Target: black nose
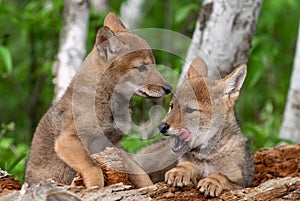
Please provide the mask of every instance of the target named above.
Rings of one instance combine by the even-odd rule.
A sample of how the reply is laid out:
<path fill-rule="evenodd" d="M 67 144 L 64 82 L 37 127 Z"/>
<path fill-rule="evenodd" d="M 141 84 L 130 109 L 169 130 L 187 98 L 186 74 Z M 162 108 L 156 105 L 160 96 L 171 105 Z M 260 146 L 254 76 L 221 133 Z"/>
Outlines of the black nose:
<path fill-rule="evenodd" d="M 163 134 L 165 134 L 168 130 L 170 126 L 166 123 L 165 122 L 161 122 L 158 127 L 159 131 Z"/>
<path fill-rule="evenodd" d="M 166 94 L 169 94 L 172 90 L 172 86 L 169 84 L 165 84 L 163 87 L 164 90 Z"/>

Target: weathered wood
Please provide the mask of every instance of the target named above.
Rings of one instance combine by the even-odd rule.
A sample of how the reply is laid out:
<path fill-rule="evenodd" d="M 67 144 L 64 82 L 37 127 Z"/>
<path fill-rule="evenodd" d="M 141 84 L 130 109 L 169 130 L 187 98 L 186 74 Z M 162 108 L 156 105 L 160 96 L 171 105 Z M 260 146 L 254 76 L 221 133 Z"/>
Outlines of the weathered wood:
<path fill-rule="evenodd" d="M 84 200 L 88 201 L 93 200 L 107 200 L 111 201 L 118 200 L 132 200 L 181 201 L 207 200 L 210 201 L 231 201 L 244 200 L 248 201 L 257 200 L 263 201 L 268 200 L 300 200 L 300 171 L 299 167 L 300 155 L 300 145 L 285 145 L 278 147 L 259 150 L 255 155 L 255 167 L 256 171 L 253 183 L 253 187 L 237 190 L 225 192 L 217 198 L 206 198 L 193 186 L 188 186 L 181 188 L 175 188 L 169 186 L 163 182 L 145 188 L 135 189 L 130 185 L 125 185 L 121 183 L 117 183 L 101 188 L 85 188 L 81 186 L 63 186 L 50 181 L 28 189 L 24 186 L 22 190 L 9 194 L 0 197 L 0 201 L 21 200 L 19 201 L 36 200 L 57 200 L 61 199 L 78 200 Z M 123 163 L 120 152 L 115 148 L 108 148 L 102 153 L 94 155 L 93 158 L 98 162 L 106 176 L 107 184 L 119 181 L 116 175 L 120 174 L 119 170 L 123 168 Z M 0 187 L 2 187 L 1 182 L 0 176 Z M 127 175 L 125 175 L 125 181 L 126 182 Z M 111 171 L 108 175 L 107 171 Z"/>
<path fill-rule="evenodd" d="M 105 201 L 128 200 L 132 200 L 132 198 L 137 199 L 135 200 L 147 201 L 151 199 L 146 195 L 148 191 L 153 191 L 155 188 L 155 186 L 148 187 L 147 189 L 141 189 L 129 190 L 132 186 L 127 186 L 120 183 L 112 185 L 102 188 L 90 188 L 86 189 L 81 187 L 59 186 L 54 183 L 45 183 L 40 185 L 33 187 L 29 189 L 24 189 L 20 191 L 7 195 L 0 197 L 0 201 L 14 201 L 18 200 L 23 201 L 29 201 L 36 200 L 34 201 L 51 200 L 71 200 L 78 201 L 82 200 L 87 201 L 93 201 L 98 200 Z"/>
<path fill-rule="evenodd" d="M 53 183 L 47 183 L 28 189 L 0 197 L 0 201 L 15 200 L 20 200 L 24 201 L 31 200 L 57 200 L 61 199 L 93 201 L 94 200 L 103 200 L 111 201 L 120 200 L 124 201 L 129 200 L 139 200 L 144 201 L 148 200 L 165 201 L 191 201 L 195 200 L 222 201 L 230 201 L 247 200 L 245 201 L 259 200 L 263 201 L 270 200 L 300 200 L 300 178 L 284 177 L 286 178 L 281 178 L 270 180 L 259 185 L 260 186 L 245 189 L 226 192 L 217 198 L 205 198 L 194 186 L 189 186 L 182 188 L 169 187 L 166 183 L 158 183 L 149 187 L 138 189 L 130 189 L 132 186 L 127 186 L 120 183 L 108 186 L 101 189 L 97 188 L 89 188 L 87 189 L 78 187 L 58 186 Z"/>
<path fill-rule="evenodd" d="M 248 188 L 241 190 L 227 192 L 222 194 L 219 199 L 222 200 L 227 201 L 248 200 L 255 200 L 259 201 L 274 200 L 281 198 L 283 200 L 299 200 L 300 198 L 300 193 L 299 195 L 300 189 L 300 178 L 296 178 L 286 177 L 287 178 L 282 178 L 270 180 L 259 185 L 259 186 L 252 188 Z"/>
<path fill-rule="evenodd" d="M 21 189 L 21 185 L 19 181 L 14 179 L 11 175 L 7 173 L 7 172 L 0 169 L 0 196 L 1 196 L 12 193 L 12 192 L 17 191 Z"/>
<path fill-rule="evenodd" d="M 300 157 L 300 144 L 296 145 L 289 145 L 281 146 L 273 148 L 269 148 L 261 149 L 256 152 L 254 161 L 255 165 L 255 173 L 253 181 L 251 185 L 256 186 L 268 180 L 276 178 L 291 177 L 300 177 L 300 163 L 299 165 Z"/>

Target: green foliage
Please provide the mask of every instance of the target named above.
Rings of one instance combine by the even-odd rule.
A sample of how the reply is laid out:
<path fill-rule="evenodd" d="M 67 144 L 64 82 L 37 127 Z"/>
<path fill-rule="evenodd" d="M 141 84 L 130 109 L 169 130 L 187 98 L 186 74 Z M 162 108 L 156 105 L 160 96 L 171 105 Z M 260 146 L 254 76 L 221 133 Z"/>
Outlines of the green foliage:
<path fill-rule="evenodd" d="M 21 142 L 30 143 L 32 132 L 39 120 L 41 116 L 47 109 L 51 103 L 53 95 L 53 90 L 51 70 L 52 66 L 58 47 L 59 33 L 61 25 L 62 10 L 63 2 L 56 0 L 51 3 L 37 0 L 28 1 L 30 0 L 19 1 L 15 0 L 2 0 L 0 8 L 0 19 L 1 23 L 0 38 L 0 45 L 1 49 L 0 54 L 1 63 L 0 72 L 0 89 L 1 93 L 0 106 L 0 122 L 16 122 L 16 133 L 19 133 L 15 137 L 16 143 Z"/>
<path fill-rule="evenodd" d="M 7 77 L 12 71 L 12 60 L 11 55 L 8 49 L 9 48 L 3 47 L 5 46 L 0 46 L 0 74 L 2 77 L 3 78 Z"/>
<path fill-rule="evenodd" d="M 244 131 L 253 141 L 253 150 L 263 147 L 271 147 L 281 141 L 278 137 L 282 120 L 288 90 L 295 52 L 295 48 L 299 23 L 299 14 L 300 4 L 295 0 L 286 1 L 280 0 L 278 1 L 264 1 L 259 17 L 255 35 L 253 42 L 248 64 L 248 74 L 237 105 L 236 110 L 239 117 Z"/>
<path fill-rule="evenodd" d="M 0 122 L 15 122 L 7 124 L 1 124 L 0 133 L 0 168 L 7 170 L 11 174 L 15 175 L 18 179 L 23 180 L 26 157 L 33 132 L 40 118 L 52 102 L 53 92 L 51 69 L 58 47 L 59 33 L 62 23 L 61 19 L 62 15 L 63 1 L 53 0 L 51 5 L 47 2 L 36 0 L 26 0 L 22 1 L 14 0 L 2 0 L 0 3 L 0 19 L 1 23 L 0 38 L 0 92 L 1 96 L 0 101 Z"/>
<path fill-rule="evenodd" d="M 250 140 L 251 147 L 253 152 L 254 152 L 258 149 L 264 147 L 273 147 L 277 145 L 278 143 L 283 142 L 291 144 L 293 142 L 291 142 L 287 140 L 283 140 L 278 137 L 278 133 L 281 122 L 281 116 L 278 114 L 274 113 L 274 108 L 272 104 L 273 103 L 267 102 L 264 107 L 260 114 L 261 122 L 260 124 L 251 122 L 244 122 L 243 124 L 243 128 L 247 136 Z"/>
<path fill-rule="evenodd" d="M 15 178 L 20 180 L 22 183 L 24 173 L 26 158 L 28 150 L 28 145 L 26 144 L 20 143 L 16 143 L 15 128 L 15 123 L 11 122 L 6 124 L 2 122 L 0 129 L 0 140 L 1 138 L 0 145 L 0 169 L 6 170 L 6 171 L 15 176 Z"/>
<path fill-rule="evenodd" d="M 180 23 L 184 22 L 187 19 L 191 12 L 199 12 L 199 5 L 201 4 L 191 3 L 189 4 L 188 4 L 184 6 L 178 10 L 176 11 L 175 16 L 175 20 L 174 18 L 175 23 L 179 24 Z"/>
<path fill-rule="evenodd" d="M 157 135 L 146 140 L 141 140 L 140 138 L 140 134 L 138 133 L 133 133 L 129 135 L 127 135 L 125 136 L 121 143 L 122 147 L 124 147 L 127 152 L 134 153 L 139 150 L 143 147 L 144 147 L 156 141 L 163 139 L 162 135 Z"/>

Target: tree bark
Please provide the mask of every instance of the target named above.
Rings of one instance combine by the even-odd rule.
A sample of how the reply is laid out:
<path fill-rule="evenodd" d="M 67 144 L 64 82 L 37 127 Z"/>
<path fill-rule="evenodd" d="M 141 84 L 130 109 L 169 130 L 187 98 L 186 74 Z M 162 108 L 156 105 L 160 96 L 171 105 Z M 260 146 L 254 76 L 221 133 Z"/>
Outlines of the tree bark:
<path fill-rule="evenodd" d="M 124 2 L 123 2 L 120 9 L 120 17 L 125 26 L 130 30 L 132 30 L 138 28 L 144 17 L 144 12 L 142 11 L 142 7 L 145 1 L 146 0 L 128 0 Z"/>
<path fill-rule="evenodd" d="M 96 200 L 109 201 L 127 201 L 131 200 L 148 201 L 152 200 L 161 201 L 188 201 L 192 200 L 203 201 L 238 201 L 242 200 L 247 201 L 260 200 L 258 201 L 273 200 L 300 200 L 300 177 L 286 177 L 284 178 L 273 179 L 263 183 L 256 187 L 224 192 L 217 198 L 206 198 L 193 186 L 188 186 L 181 188 L 177 188 L 171 187 L 164 183 L 160 183 L 144 188 L 130 190 L 131 186 L 120 183 L 115 184 L 102 188 L 90 188 L 86 189 L 81 187 L 59 186 L 53 183 L 46 183 L 38 185 L 29 189 L 23 188 L 23 190 L 0 197 L 0 201 L 15 200 L 29 201 L 30 200 L 61 200 L 92 201 Z"/>
<path fill-rule="evenodd" d="M 217 198 L 205 198 L 196 187 L 192 185 L 181 188 L 170 187 L 165 183 L 161 182 L 145 188 L 133 189 L 131 184 L 127 182 L 127 173 L 118 171 L 126 167 L 123 162 L 121 151 L 115 148 L 108 148 L 104 151 L 93 155 L 93 158 L 102 169 L 106 179 L 106 186 L 103 188 L 83 188 L 82 183 L 77 177 L 72 186 L 66 186 L 58 185 L 50 181 L 43 183 L 34 187 L 28 188 L 24 184 L 21 191 L 19 183 L 4 171 L 0 171 L 0 201 L 15 200 L 76 200 L 78 201 L 83 200 L 87 201 L 92 200 L 107 200 L 111 201 L 116 200 L 134 200 L 185 201 L 195 200 L 222 201 L 232 201 L 245 200 L 249 201 L 258 200 L 300 200 L 300 180 L 299 175 L 300 145 L 285 145 L 280 147 L 265 149 L 261 149 L 254 154 L 255 174 L 251 187 L 232 191 L 226 191 Z M 125 184 L 117 183 L 121 181 Z"/>
<path fill-rule="evenodd" d="M 86 53 L 86 39 L 88 27 L 89 13 L 89 0 L 65 0 L 64 9 L 63 24 L 63 28 L 60 37 L 60 45 L 58 54 L 55 62 L 53 66 L 53 73 L 55 77 L 54 81 L 55 89 L 54 102 L 57 102 L 64 93 L 67 88 L 73 77 L 79 69 L 82 63 L 84 57 Z"/>
<path fill-rule="evenodd" d="M 108 9 L 108 4 L 107 0 L 90 0 L 91 4 L 92 7 L 95 12 L 101 12 Z"/>
<path fill-rule="evenodd" d="M 283 121 L 280 132 L 280 138 L 290 140 L 299 143 L 300 141 L 300 24 L 299 22 L 298 38 L 296 52 L 294 62 L 293 70 L 288 95 L 286 104 L 285 109 Z"/>
<path fill-rule="evenodd" d="M 182 83 L 189 66 L 194 57 L 198 55 L 202 57 L 208 65 L 209 69 L 208 73 L 209 77 L 216 79 L 217 78 L 223 77 L 233 70 L 234 67 L 241 63 L 247 63 L 249 53 L 251 46 L 251 41 L 254 35 L 257 21 L 262 3 L 262 0 L 247 0 L 239 1 L 225 0 L 221 1 L 217 0 L 204 0 L 198 18 L 193 36 L 192 43 L 191 43 L 186 57 L 186 61 L 182 69 L 181 78 L 179 81 L 178 86 Z"/>

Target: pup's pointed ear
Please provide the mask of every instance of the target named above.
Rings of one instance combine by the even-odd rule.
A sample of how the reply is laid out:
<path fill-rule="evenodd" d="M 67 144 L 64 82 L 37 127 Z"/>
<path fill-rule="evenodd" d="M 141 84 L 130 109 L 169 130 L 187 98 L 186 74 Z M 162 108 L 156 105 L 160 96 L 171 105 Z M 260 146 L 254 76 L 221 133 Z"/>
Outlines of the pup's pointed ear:
<path fill-rule="evenodd" d="M 223 80 L 225 83 L 224 98 L 226 98 L 229 105 L 232 107 L 239 96 L 239 92 L 242 86 L 246 76 L 247 72 L 247 65 L 245 64 L 240 64 L 235 70 L 223 79 Z"/>
<path fill-rule="evenodd" d="M 187 75 L 188 79 L 189 79 L 193 77 L 197 77 L 201 76 L 203 77 L 207 77 L 207 66 L 203 59 L 201 57 L 197 56 L 198 57 L 195 57 L 191 64 L 187 73 Z"/>
<path fill-rule="evenodd" d="M 127 30 L 126 28 L 117 16 L 113 13 L 109 13 L 109 15 L 108 13 L 104 20 L 104 26 L 109 27 L 107 28 L 111 28 L 109 29 L 115 33 L 128 31 Z"/>
<path fill-rule="evenodd" d="M 104 26 L 99 29 L 96 36 L 96 42 L 95 44 L 100 55 L 104 55 L 106 59 L 107 60 L 111 58 L 116 53 L 121 51 L 122 43 L 109 28 Z"/>

